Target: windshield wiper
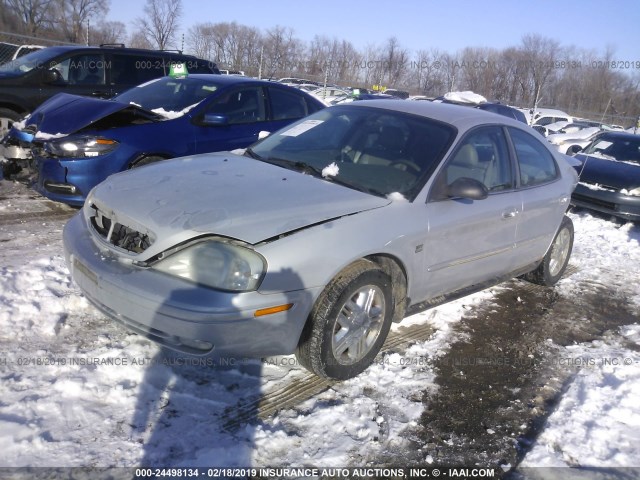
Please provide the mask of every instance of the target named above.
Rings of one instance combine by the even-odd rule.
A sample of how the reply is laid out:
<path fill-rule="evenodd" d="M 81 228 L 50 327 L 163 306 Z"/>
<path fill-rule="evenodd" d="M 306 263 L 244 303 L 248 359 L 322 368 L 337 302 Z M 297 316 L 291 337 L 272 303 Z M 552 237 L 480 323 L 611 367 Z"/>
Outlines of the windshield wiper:
<path fill-rule="evenodd" d="M 253 151 L 251 147 L 247 147 L 245 150 L 245 155 L 247 155 L 251 158 L 261 161 L 265 161 L 265 159 Z"/>
<path fill-rule="evenodd" d="M 322 178 L 322 170 L 303 162 L 285 159 L 274 157 L 268 157 L 266 161 L 273 164 L 292 170 Z"/>

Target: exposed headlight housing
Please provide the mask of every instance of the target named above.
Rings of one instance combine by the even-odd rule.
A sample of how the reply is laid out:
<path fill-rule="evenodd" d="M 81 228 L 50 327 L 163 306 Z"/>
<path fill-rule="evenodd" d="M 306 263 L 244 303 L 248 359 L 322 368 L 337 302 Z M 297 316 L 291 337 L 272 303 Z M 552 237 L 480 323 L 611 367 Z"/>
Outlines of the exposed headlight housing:
<path fill-rule="evenodd" d="M 117 141 L 103 137 L 89 136 L 75 136 L 73 137 L 65 137 L 58 139 L 49 141 L 44 143 L 44 148 L 47 153 L 54 157 L 75 158 L 83 158 L 94 157 L 108 153 L 115 149 L 118 145 Z"/>
<path fill-rule="evenodd" d="M 164 273 L 179 277 L 192 282 L 212 288 L 228 291 L 239 292 L 255 291 L 259 286 L 266 269 L 266 262 L 264 258 L 253 250 L 221 239 L 202 241 L 192 245 L 167 256 L 150 267 Z"/>

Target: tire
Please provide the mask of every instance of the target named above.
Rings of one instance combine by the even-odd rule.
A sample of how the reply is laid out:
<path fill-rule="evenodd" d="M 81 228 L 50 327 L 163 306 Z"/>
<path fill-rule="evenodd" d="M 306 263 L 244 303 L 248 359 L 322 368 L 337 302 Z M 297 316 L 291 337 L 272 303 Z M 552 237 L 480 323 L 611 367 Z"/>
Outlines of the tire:
<path fill-rule="evenodd" d="M 338 380 L 345 380 L 357 376 L 371 364 L 385 341 L 392 322 L 393 314 L 393 301 L 391 278 L 374 263 L 366 260 L 360 260 L 347 268 L 330 283 L 321 294 L 311 312 L 296 351 L 296 356 L 300 364 L 318 376 Z"/>
<path fill-rule="evenodd" d="M 13 123 L 19 120 L 21 116 L 20 114 L 12 110 L 5 108 L 0 108 L 0 140 L 7 134 L 11 127 Z"/>
<path fill-rule="evenodd" d="M 167 159 L 166 158 L 159 156 L 155 156 L 151 156 L 143 157 L 138 159 L 133 162 L 132 163 L 129 168 L 131 169 L 136 168 L 153 163 L 160 161 Z"/>
<path fill-rule="evenodd" d="M 574 238 L 574 228 L 570 217 L 564 216 L 559 229 L 548 251 L 545 255 L 540 265 L 533 271 L 523 276 L 523 278 L 528 281 L 539 285 L 548 286 L 553 286 L 560 280 L 569 262 L 571 254 Z"/>

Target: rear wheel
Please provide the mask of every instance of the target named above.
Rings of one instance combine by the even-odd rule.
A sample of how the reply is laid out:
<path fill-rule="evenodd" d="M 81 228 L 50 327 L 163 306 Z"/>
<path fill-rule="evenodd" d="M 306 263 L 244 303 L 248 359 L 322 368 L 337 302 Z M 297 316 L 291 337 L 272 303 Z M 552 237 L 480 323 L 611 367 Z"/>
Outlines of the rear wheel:
<path fill-rule="evenodd" d="M 551 245 L 542 262 L 537 269 L 525 275 L 523 279 L 540 285 L 551 286 L 558 282 L 562 276 L 568 264 L 572 249 L 574 238 L 574 229 L 573 224 L 570 218 L 565 216 L 555 237 Z"/>
<path fill-rule="evenodd" d="M 392 322 L 393 312 L 393 301 L 390 277 L 371 261 L 360 260 L 347 268 L 330 283 L 320 296 L 311 313 L 296 352 L 297 360 L 309 370 L 322 377 L 343 380 L 354 377 L 366 369 L 373 361 L 385 340 Z"/>

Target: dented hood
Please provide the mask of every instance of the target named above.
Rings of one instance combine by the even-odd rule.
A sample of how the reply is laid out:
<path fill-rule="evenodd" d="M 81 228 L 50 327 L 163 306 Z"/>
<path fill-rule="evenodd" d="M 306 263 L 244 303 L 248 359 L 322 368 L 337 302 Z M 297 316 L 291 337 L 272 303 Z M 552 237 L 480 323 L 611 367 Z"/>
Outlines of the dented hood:
<path fill-rule="evenodd" d="M 322 179 L 226 152 L 220 152 L 170 160 L 111 176 L 92 191 L 85 203 L 85 217 L 95 214 L 94 205 L 104 215 L 120 224 L 149 235 L 154 243 L 137 258 L 145 259 L 192 238 L 206 234 L 219 235 L 255 244 L 295 230 L 347 215 L 388 205 L 390 200 L 347 188 Z"/>
<path fill-rule="evenodd" d="M 33 124 L 38 132 L 51 135 L 65 134 L 66 135 L 74 133 L 101 119 L 120 111 L 127 109 L 137 110 L 150 117 L 154 115 L 136 106 L 111 100 L 105 100 L 62 93 L 53 97 L 44 103 L 33 112 L 26 122 L 27 127 Z"/>

